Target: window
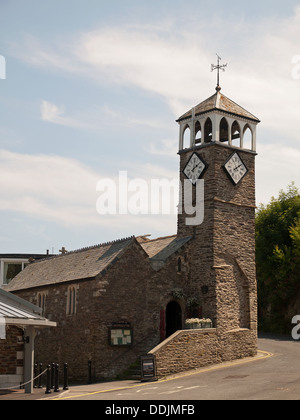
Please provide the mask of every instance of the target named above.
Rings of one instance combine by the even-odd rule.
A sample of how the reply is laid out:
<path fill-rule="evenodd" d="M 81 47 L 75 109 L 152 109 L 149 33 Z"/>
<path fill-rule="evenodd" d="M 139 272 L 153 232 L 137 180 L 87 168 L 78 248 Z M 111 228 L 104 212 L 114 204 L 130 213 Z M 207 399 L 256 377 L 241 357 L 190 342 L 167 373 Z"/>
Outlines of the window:
<path fill-rule="evenodd" d="M 75 286 L 71 286 L 68 288 L 67 299 L 67 315 L 75 315 L 76 313 L 76 288 Z"/>
<path fill-rule="evenodd" d="M 179 256 L 177 263 L 177 272 L 180 273 L 182 272 L 182 260 Z"/>
<path fill-rule="evenodd" d="M 9 284 L 13 278 L 17 276 L 28 264 L 28 260 L 16 259 L 1 259 L 0 264 L 0 286 L 3 284 Z"/>
<path fill-rule="evenodd" d="M 23 268 L 22 263 L 13 263 L 5 262 L 4 265 L 4 278 L 3 280 L 4 284 L 9 284 L 9 282 L 21 272 Z"/>
<path fill-rule="evenodd" d="M 42 316 L 45 316 L 46 304 L 46 297 L 47 293 L 45 292 L 39 292 L 37 295 L 37 306 L 41 308 L 42 310 Z"/>

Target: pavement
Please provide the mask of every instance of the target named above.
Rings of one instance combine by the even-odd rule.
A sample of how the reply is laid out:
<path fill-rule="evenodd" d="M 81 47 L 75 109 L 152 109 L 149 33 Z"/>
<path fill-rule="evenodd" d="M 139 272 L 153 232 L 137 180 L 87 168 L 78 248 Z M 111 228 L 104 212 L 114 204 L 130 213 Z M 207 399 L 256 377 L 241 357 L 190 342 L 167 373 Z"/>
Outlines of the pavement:
<path fill-rule="evenodd" d="M 74 398 L 80 399 L 82 396 L 112 392 L 118 390 L 122 390 L 142 387 L 150 383 L 142 383 L 141 381 L 133 380 L 124 380 L 120 381 L 103 382 L 95 384 L 70 386 L 68 391 L 60 388 L 60 392 L 56 392 L 52 391 L 51 394 L 45 394 L 46 388 L 41 389 L 35 388 L 32 394 L 25 394 L 25 390 L 16 390 L 0 391 L 0 401 L 7 400 L 7 401 L 16 400 L 66 400 Z M 199 369 L 181 373 L 164 378 L 163 381 L 169 381 L 185 376 L 194 375 L 203 371 L 226 368 L 242 362 L 241 360 L 237 360 Z M 270 356 L 265 352 L 259 351 L 257 356 L 249 358 L 243 359 L 243 363 L 251 362 Z"/>
<path fill-rule="evenodd" d="M 135 386 L 142 386 L 141 381 L 131 380 L 124 380 L 118 381 L 106 382 L 88 385 L 80 385 L 70 386 L 68 391 L 64 391 L 61 387 L 59 392 L 55 392 L 52 390 L 51 394 L 45 394 L 46 389 L 45 387 L 41 389 L 35 388 L 32 394 L 25 394 L 25 391 L 20 389 L 14 390 L 0 391 L 0 401 L 7 400 L 7 401 L 16 400 L 57 400 L 71 396 L 71 397 L 95 393 L 107 392 L 122 389 L 131 388 Z"/>

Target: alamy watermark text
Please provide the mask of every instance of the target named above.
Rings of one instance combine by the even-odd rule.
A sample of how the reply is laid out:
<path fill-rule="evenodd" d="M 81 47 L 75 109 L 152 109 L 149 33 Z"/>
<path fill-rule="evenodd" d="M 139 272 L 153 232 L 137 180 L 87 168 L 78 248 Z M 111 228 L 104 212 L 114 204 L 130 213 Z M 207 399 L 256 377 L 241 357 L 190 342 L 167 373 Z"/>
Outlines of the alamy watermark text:
<path fill-rule="evenodd" d="M 117 180 L 109 179 L 102 179 L 98 181 L 96 189 L 100 194 L 97 200 L 96 207 L 98 214 L 103 215 L 125 215 L 129 214 L 134 215 L 171 215 L 182 214 L 186 215 L 185 223 L 189 226 L 197 226 L 202 224 L 204 219 L 204 180 L 198 180 L 194 187 L 191 181 L 187 179 L 180 183 L 178 188 L 178 180 L 158 179 L 152 179 L 148 181 L 141 178 L 130 180 L 127 171 L 120 171 L 119 176 Z"/>

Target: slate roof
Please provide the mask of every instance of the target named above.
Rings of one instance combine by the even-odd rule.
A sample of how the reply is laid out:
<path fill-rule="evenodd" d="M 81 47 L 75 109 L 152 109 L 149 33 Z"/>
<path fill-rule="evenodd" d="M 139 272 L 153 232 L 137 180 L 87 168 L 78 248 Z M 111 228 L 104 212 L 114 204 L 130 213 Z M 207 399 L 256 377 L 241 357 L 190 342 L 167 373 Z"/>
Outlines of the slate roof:
<path fill-rule="evenodd" d="M 226 113 L 231 114 L 245 118 L 258 123 L 261 121 L 259 119 L 236 103 L 231 100 L 224 95 L 217 91 L 215 94 L 199 104 L 194 108 L 193 108 L 180 117 L 176 122 L 180 122 L 186 119 L 191 118 L 194 110 L 195 110 L 195 117 L 205 113 L 215 110 L 220 110 Z"/>
<path fill-rule="evenodd" d="M 151 241 L 141 242 L 141 245 L 150 258 L 150 262 L 152 266 L 155 270 L 159 270 L 172 255 L 180 249 L 188 242 L 193 238 L 191 237 L 179 238 L 176 236 L 168 236 L 170 237 L 159 238 Z"/>
<path fill-rule="evenodd" d="M 146 237 L 134 237 L 118 240 L 113 242 L 82 249 L 31 263 L 6 286 L 5 290 L 11 292 L 26 289 L 73 281 L 93 278 L 100 274 L 105 273 L 109 266 L 121 258 L 123 252 L 134 242 L 139 244 L 149 258 L 149 260 L 155 270 L 160 269 L 171 255 L 178 251 L 181 247 L 187 243 L 191 238 L 177 238 L 177 236 L 170 236 L 151 240 Z"/>
<path fill-rule="evenodd" d="M 137 238 L 138 241 L 144 250 L 150 258 L 154 257 L 158 254 L 177 238 L 176 234 L 175 236 L 171 236 L 159 238 L 152 240 L 146 240 L 141 237 Z"/>
<path fill-rule="evenodd" d="M 75 251 L 40 261 L 35 262 L 29 265 L 10 282 L 6 289 L 9 292 L 64 282 L 69 282 L 73 280 L 93 278 L 106 269 L 115 259 L 119 257 L 123 250 L 132 242 L 133 238 L 129 238 L 121 240 Z"/>

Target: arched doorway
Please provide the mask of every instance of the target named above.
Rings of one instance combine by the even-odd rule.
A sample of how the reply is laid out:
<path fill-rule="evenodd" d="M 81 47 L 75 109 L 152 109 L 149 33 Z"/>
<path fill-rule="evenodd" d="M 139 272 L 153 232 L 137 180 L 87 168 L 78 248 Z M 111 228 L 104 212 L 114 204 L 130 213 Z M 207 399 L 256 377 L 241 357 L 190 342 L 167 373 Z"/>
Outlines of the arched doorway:
<path fill-rule="evenodd" d="M 167 305 L 166 312 L 166 338 L 167 338 L 177 331 L 182 329 L 182 311 L 180 306 L 177 302 L 173 301 L 172 301 Z"/>

